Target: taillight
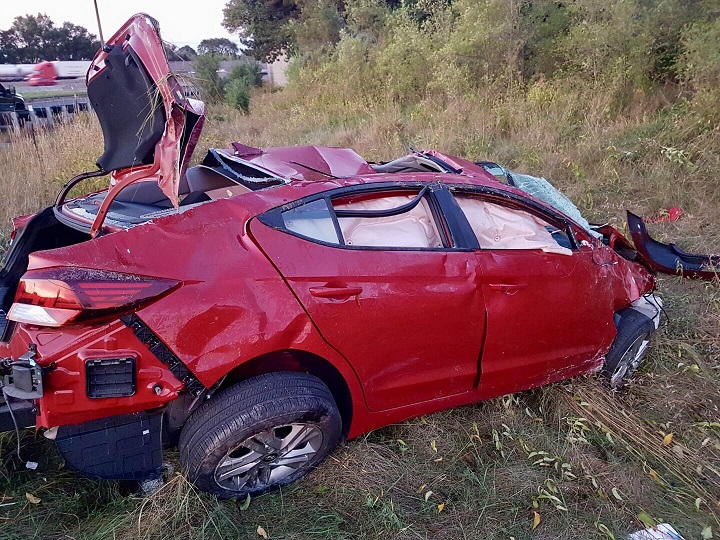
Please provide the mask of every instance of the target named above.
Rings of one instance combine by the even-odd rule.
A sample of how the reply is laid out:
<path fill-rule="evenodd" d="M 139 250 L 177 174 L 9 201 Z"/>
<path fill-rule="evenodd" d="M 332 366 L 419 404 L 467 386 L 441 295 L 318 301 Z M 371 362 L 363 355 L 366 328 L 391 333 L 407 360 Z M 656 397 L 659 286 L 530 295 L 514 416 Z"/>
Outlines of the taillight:
<path fill-rule="evenodd" d="M 82 268 L 53 268 L 45 270 L 28 271 L 20 280 L 14 302 L 6 317 L 11 320 L 41 326 L 59 327 L 65 324 L 87 322 L 114 316 L 131 311 L 163 296 L 178 286 L 179 282 L 172 280 L 127 274 L 117 272 Z"/>

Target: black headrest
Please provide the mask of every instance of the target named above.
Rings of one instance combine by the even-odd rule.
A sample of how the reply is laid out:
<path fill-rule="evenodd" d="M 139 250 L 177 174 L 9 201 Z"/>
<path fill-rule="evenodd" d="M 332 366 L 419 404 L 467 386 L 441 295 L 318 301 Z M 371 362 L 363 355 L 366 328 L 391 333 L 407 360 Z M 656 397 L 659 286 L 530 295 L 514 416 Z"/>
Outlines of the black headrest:
<path fill-rule="evenodd" d="M 88 86 L 88 96 L 101 124 L 104 138 L 104 152 L 97 162 L 98 167 L 106 172 L 144 164 L 152 164 L 155 146 L 162 136 L 166 120 L 161 97 L 159 93 L 137 55 L 129 45 L 123 52 L 121 45 L 115 45 L 105 59 L 105 69 L 91 80 Z"/>

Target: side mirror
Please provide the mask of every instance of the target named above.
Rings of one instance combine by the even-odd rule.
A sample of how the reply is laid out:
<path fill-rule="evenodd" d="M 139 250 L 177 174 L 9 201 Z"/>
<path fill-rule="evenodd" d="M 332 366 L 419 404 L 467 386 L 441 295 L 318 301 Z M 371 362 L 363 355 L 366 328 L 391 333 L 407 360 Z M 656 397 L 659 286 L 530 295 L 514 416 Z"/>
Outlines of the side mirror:
<path fill-rule="evenodd" d="M 16 89 L 15 86 L 11 86 L 13 85 L 9 86 L 7 92 L 10 94 L 14 94 L 16 93 Z"/>

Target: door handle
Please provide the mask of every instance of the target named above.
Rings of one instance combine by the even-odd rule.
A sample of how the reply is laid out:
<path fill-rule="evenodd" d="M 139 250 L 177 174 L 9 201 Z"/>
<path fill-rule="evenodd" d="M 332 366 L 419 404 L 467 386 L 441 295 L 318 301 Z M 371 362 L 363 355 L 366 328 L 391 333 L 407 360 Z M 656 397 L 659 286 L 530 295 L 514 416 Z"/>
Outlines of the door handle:
<path fill-rule="evenodd" d="M 334 298 L 341 299 L 359 295 L 362 291 L 362 287 L 338 287 L 320 286 L 318 287 L 311 287 L 309 290 L 311 295 L 318 298 Z"/>
<path fill-rule="evenodd" d="M 524 283 L 516 284 L 490 283 L 488 287 L 492 290 L 496 290 L 508 295 L 513 295 L 519 290 L 528 286 Z"/>

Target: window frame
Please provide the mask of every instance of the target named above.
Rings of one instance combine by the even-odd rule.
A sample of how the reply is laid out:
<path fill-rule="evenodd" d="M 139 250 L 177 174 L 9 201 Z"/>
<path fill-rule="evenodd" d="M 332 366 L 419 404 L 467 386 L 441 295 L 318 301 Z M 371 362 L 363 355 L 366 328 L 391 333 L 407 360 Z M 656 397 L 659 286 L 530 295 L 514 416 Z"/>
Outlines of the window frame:
<path fill-rule="evenodd" d="M 453 212 L 449 215 L 446 210 L 447 198 L 451 197 L 446 187 L 438 182 L 392 182 L 390 183 L 379 183 L 342 187 L 307 196 L 267 211 L 257 217 L 261 223 L 276 230 L 319 245 L 338 249 L 380 251 L 418 251 L 427 252 L 474 251 L 468 244 L 468 240 L 458 224 L 457 214 Z M 407 191 L 417 189 L 419 202 L 406 211 L 410 211 L 425 198 L 430 209 L 431 217 L 439 234 L 443 247 L 421 247 L 365 246 L 349 245 L 345 243 L 335 210 L 332 205 L 332 200 L 352 195 L 362 194 L 385 193 L 390 194 L 394 191 Z M 281 213 L 319 200 L 325 200 L 331 218 L 340 243 L 331 243 L 297 233 L 287 228 Z M 369 218 L 374 211 L 358 211 L 352 213 L 367 213 Z M 407 207 L 411 202 L 396 208 Z"/>
<path fill-rule="evenodd" d="M 530 214 L 563 231 L 567 236 L 571 245 L 570 249 L 574 253 L 580 251 L 580 244 L 576 237 L 573 223 L 558 212 L 551 208 L 510 192 L 489 187 L 464 184 L 447 184 L 448 192 L 452 198 L 452 210 L 449 205 L 445 210 L 446 213 L 450 211 L 458 213 L 458 221 L 462 222 L 463 229 L 467 228 L 472 237 L 473 251 L 490 251 L 494 249 L 480 246 L 469 222 L 465 214 L 456 199 L 457 196 L 466 196 L 475 197 L 492 204 L 496 204 L 511 209 L 516 209 Z M 519 248 L 517 249 L 505 249 L 496 251 L 534 251 L 526 249 Z"/>

